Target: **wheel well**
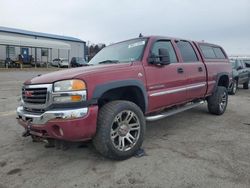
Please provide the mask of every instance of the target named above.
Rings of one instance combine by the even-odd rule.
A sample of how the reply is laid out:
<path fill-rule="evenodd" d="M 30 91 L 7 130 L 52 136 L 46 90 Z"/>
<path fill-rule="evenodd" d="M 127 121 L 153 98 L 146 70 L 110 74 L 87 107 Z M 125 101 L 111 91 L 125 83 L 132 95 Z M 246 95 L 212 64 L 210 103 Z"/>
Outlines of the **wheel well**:
<path fill-rule="evenodd" d="M 101 97 L 98 100 L 98 105 L 100 109 L 104 104 L 105 104 L 111 101 L 118 100 L 125 100 L 130 101 L 134 103 L 140 107 L 143 113 L 144 112 L 145 114 L 146 109 L 144 96 L 140 88 L 136 86 L 125 86 L 127 87 L 122 87 L 109 90 L 107 92 L 103 93 Z"/>
<path fill-rule="evenodd" d="M 218 82 L 218 86 L 223 86 L 227 88 L 229 87 L 229 77 L 227 75 L 223 75 L 219 78 Z"/>

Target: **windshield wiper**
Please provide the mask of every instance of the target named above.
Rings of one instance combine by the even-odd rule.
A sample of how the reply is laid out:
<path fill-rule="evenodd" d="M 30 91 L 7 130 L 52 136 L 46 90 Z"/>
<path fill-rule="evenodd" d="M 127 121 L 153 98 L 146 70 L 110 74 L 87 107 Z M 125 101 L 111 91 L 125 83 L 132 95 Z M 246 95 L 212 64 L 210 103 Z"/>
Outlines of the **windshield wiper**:
<path fill-rule="evenodd" d="M 84 66 L 92 66 L 94 64 L 88 63 L 85 63 L 80 65 Z"/>
<path fill-rule="evenodd" d="M 119 61 L 117 60 L 105 60 L 98 63 L 99 64 L 104 64 L 115 63 L 119 63 Z"/>

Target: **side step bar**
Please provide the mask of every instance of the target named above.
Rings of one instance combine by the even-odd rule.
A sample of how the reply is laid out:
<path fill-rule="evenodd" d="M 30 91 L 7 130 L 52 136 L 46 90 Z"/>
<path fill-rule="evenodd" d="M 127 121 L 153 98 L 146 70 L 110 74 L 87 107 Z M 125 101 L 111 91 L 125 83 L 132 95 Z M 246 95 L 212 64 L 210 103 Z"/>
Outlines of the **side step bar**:
<path fill-rule="evenodd" d="M 146 121 L 154 121 L 159 120 L 166 117 L 182 112 L 187 110 L 198 106 L 204 103 L 204 101 L 201 101 L 187 105 L 184 106 L 176 109 L 170 110 L 166 111 L 168 112 L 163 112 L 163 113 L 151 116 L 146 116 Z"/>

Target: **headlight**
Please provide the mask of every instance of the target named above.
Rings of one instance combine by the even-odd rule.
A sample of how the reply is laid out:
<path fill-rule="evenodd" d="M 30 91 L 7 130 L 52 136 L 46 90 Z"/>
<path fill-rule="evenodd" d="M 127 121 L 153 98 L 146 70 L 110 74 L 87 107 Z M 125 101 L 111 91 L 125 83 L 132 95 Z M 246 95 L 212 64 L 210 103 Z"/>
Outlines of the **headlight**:
<path fill-rule="evenodd" d="M 53 102 L 56 103 L 61 103 L 78 102 L 85 101 L 86 99 L 86 83 L 81 80 L 63 80 L 65 81 L 61 81 L 54 83 L 53 90 Z"/>
<path fill-rule="evenodd" d="M 54 92 L 73 91 L 82 90 L 84 90 L 86 89 L 86 83 L 81 80 L 65 80 L 63 81 L 55 82 L 54 85 Z"/>

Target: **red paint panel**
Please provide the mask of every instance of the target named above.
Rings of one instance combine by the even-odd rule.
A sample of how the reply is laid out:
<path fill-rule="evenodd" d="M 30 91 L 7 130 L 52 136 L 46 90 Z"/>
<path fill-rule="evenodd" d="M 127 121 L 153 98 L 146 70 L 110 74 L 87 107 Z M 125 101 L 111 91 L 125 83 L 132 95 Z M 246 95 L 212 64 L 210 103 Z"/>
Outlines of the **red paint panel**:
<path fill-rule="evenodd" d="M 44 133 L 48 133 L 42 137 L 44 137 L 71 141 L 83 141 L 89 139 L 90 139 L 95 135 L 96 129 L 96 125 L 98 108 L 97 106 L 93 106 L 89 108 L 89 112 L 88 113 L 85 117 L 80 119 L 66 120 L 57 120 L 49 121 L 47 124 L 43 125 L 33 125 L 31 129 L 31 130 L 35 132 Z M 63 130 L 63 134 L 62 136 L 58 135 L 54 128 L 55 125 L 59 127 Z M 27 122 L 24 121 L 20 119 L 17 122 L 25 128 L 27 128 Z"/>

